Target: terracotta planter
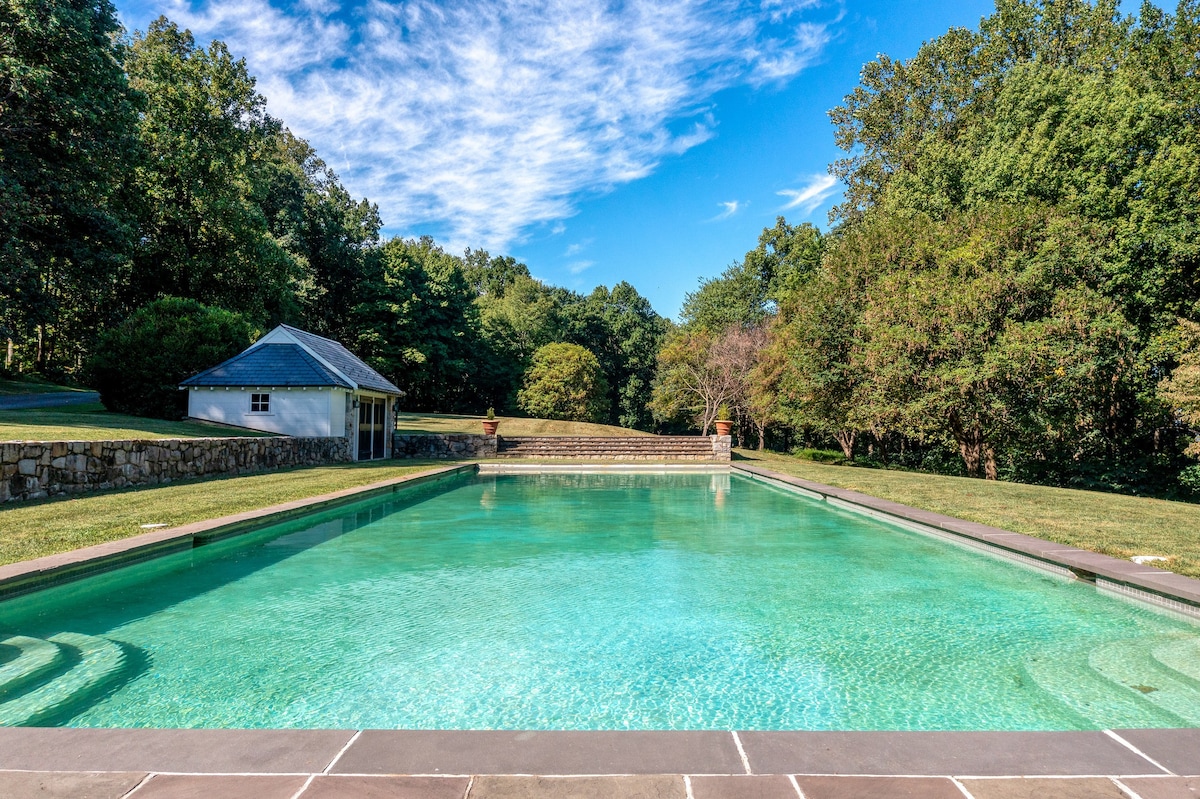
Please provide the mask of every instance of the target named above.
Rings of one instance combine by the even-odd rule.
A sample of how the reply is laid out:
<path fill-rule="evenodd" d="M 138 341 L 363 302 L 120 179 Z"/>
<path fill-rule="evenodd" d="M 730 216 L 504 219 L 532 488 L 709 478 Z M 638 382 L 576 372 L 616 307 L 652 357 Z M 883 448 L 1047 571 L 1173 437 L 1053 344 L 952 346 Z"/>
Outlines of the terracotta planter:
<path fill-rule="evenodd" d="M 499 420 L 488 420 L 482 420 L 483 430 L 485 435 L 493 436 L 497 434 L 497 431 Z"/>
<path fill-rule="evenodd" d="M 716 428 L 716 435 L 721 436 L 729 436 L 731 433 L 733 422 L 724 420 L 718 420 L 713 422 Z"/>

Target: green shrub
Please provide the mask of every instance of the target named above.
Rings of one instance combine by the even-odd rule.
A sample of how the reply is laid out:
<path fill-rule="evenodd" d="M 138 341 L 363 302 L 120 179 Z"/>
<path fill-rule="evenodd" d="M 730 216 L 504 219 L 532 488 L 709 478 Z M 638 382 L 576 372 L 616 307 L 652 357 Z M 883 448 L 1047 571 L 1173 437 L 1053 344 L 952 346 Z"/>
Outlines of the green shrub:
<path fill-rule="evenodd" d="M 847 462 L 843 453 L 839 451 L 808 448 L 794 450 L 793 455 L 798 458 L 821 463 L 832 463 L 839 464 Z"/>
<path fill-rule="evenodd" d="M 88 366 L 91 384 L 100 393 L 102 402 L 109 411 L 166 419 L 181 419 L 186 413 L 186 393 L 178 389 L 179 382 L 236 354 L 251 344 L 251 327 L 240 314 L 204 305 L 194 300 L 169 297 L 154 301 L 136 311 L 121 324 L 102 335 Z"/>
<path fill-rule="evenodd" d="M 609 407 L 607 396 L 608 386 L 598 359 L 592 352 L 579 345 L 566 343 L 553 343 L 542 346 L 535 352 L 531 365 L 525 375 L 524 386 L 518 394 L 518 403 L 522 410 L 534 417 L 559 420 L 603 423 L 607 418 Z"/>
<path fill-rule="evenodd" d="M 1178 482 L 1186 494 L 1200 499 L 1200 464 L 1195 465 L 1189 466 L 1180 471 L 1178 478 Z"/>

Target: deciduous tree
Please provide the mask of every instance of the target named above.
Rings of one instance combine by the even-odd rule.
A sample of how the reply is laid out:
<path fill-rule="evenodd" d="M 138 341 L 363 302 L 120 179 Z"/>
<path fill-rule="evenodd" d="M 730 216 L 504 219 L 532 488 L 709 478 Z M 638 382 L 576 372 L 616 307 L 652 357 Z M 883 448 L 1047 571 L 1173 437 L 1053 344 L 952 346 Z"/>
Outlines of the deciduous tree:
<path fill-rule="evenodd" d="M 533 417 L 586 422 L 605 422 L 608 414 L 608 387 L 599 361 L 594 354 L 579 345 L 567 343 L 551 343 L 538 349 L 524 378 L 524 384 L 519 394 L 519 403 L 522 410 Z"/>

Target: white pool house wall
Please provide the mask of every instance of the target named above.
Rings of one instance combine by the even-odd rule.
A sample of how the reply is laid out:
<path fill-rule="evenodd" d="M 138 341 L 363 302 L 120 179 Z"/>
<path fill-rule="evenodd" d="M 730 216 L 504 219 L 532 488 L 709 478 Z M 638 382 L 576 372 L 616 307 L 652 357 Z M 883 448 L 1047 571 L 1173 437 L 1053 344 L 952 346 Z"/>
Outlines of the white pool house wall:
<path fill-rule="evenodd" d="M 342 388 L 316 387 L 194 387 L 188 390 L 188 417 L 256 430 L 300 437 L 346 437 L 350 391 Z M 270 396 L 269 411 L 251 411 L 252 394 L 265 394 Z"/>

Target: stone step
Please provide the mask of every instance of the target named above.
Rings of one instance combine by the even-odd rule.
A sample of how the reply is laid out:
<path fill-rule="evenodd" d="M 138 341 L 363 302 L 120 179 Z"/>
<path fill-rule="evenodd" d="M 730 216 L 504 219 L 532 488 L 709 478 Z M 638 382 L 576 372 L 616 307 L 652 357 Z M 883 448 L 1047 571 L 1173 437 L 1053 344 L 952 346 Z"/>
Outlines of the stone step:
<path fill-rule="evenodd" d="M 0 726 L 33 726 L 42 723 L 60 713 L 71 704 L 84 701 L 106 689 L 120 678 L 125 671 L 126 659 L 124 650 L 119 644 L 104 638 L 68 632 L 64 632 L 44 639 L 67 654 L 74 654 L 76 661 L 73 666 L 55 678 L 14 698 L 0 703 Z"/>
<path fill-rule="evenodd" d="M 590 450 L 609 451 L 651 452 L 668 451 L 687 451 L 712 452 L 711 446 L 664 445 L 653 447 L 636 447 L 589 445 L 554 445 L 532 444 L 521 444 L 517 445 L 501 445 L 500 450 L 540 450 L 563 451 L 586 451 Z"/>
<path fill-rule="evenodd" d="M 1157 662 L 1171 671 L 1177 678 L 1189 681 L 1200 689 L 1200 638 L 1189 637 L 1156 647 L 1152 650 L 1152 656 Z"/>
<path fill-rule="evenodd" d="M 17 656 L 0 667 L 0 700 L 16 695 L 26 686 L 37 681 L 57 669 L 65 659 L 63 650 L 55 644 L 39 638 L 17 635 L 0 641 L 0 647 L 8 647 L 18 650 Z"/>
<path fill-rule="evenodd" d="M 640 436 L 610 437 L 566 436 L 531 436 L 507 437 L 499 436 L 497 442 L 498 457 L 557 458 L 578 458 L 612 460 L 650 460 L 654 459 L 707 460 L 714 459 L 712 438 L 696 436 Z"/>
<path fill-rule="evenodd" d="M 711 454 L 711 450 L 675 449 L 633 450 L 588 448 L 513 448 L 499 450 L 499 454 L 561 454 L 565 455 L 576 454 L 626 454 L 635 455 L 658 454 L 693 454 L 698 455 Z"/>

